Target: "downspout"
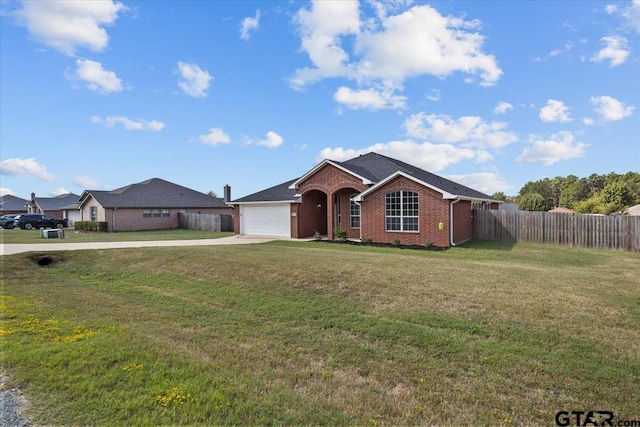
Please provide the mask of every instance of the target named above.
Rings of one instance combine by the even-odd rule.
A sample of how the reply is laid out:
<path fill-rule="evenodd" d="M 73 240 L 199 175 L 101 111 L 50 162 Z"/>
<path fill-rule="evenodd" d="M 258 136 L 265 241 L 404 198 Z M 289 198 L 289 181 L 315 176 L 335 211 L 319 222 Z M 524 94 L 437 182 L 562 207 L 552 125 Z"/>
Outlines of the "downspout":
<path fill-rule="evenodd" d="M 458 203 L 460 201 L 460 197 L 456 197 L 456 199 L 451 202 L 450 205 L 450 242 L 451 246 L 455 247 L 456 245 L 454 241 L 454 204 Z"/>

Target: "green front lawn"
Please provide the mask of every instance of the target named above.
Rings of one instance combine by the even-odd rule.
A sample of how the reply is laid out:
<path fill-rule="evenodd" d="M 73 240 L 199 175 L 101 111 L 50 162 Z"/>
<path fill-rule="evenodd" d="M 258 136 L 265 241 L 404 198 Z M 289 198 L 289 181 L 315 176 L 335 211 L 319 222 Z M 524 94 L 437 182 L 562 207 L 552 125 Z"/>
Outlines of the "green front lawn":
<path fill-rule="evenodd" d="M 560 410 L 609 410 L 620 420 L 640 420 L 640 255 L 631 253 L 582 250 L 548 245 L 477 243 L 440 252 L 345 246 L 320 243 L 276 242 L 260 245 L 51 252 L 54 262 L 46 267 L 38 267 L 36 253 L 2 257 L 2 353 L 0 369 L 10 377 L 6 387 L 19 386 L 30 403 L 27 414 L 37 425 L 266 425 L 555 425 L 554 416 Z"/>
<path fill-rule="evenodd" d="M 219 233 L 206 231 L 179 229 L 139 231 L 110 233 L 98 232 L 81 232 L 70 229 L 65 229 L 65 239 L 41 239 L 39 230 L 5 229 L 0 228 L 0 242 L 8 244 L 49 243 L 99 242 L 124 241 L 178 240 L 201 239 L 209 239 L 229 236 L 234 234 L 231 232 L 225 232 Z"/>

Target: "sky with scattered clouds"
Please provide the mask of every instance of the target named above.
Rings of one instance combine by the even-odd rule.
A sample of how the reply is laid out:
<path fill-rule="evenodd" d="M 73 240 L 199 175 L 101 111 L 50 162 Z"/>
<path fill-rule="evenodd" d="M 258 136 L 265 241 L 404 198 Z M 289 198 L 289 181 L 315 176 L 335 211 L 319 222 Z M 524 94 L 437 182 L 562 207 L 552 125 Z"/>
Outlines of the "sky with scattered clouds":
<path fill-rule="evenodd" d="M 500 1 L 290 1 L 29 1 L 7 0 L 0 3 L 0 180 L 0 193 L 26 198 L 33 192 L 42 197 L 71 192 L 111 189 L 157 177 L 200 191 L 221 193 L 225 184 L 231 185 L 233 199 L 299 177 L 325 158 L 340 161 L 371 151 L 396 158 L 490 194 L 499 191 L 514 196 L 526 182 L 546 177 L 640 171 L 640 0 L 536 2 Z"/>

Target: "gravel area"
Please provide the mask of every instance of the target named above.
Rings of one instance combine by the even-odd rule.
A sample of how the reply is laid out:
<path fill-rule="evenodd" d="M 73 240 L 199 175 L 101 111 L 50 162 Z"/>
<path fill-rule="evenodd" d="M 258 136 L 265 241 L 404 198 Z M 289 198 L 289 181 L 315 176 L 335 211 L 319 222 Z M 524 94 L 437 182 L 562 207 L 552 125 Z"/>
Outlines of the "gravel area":
<path fill-rule="evenodd" d="M 0 390 L 0 422 L 0 426 L 5 427 L 26 427 L 30 425 L 28 421 L 20 415 L 20 409 L 24 403 L 24 399 L 19 394 L 16 389 L 11 389 L 7 390 Z M 4 383 L 4 378 L 0 376 L 0 389 L 1 389 Z"/>

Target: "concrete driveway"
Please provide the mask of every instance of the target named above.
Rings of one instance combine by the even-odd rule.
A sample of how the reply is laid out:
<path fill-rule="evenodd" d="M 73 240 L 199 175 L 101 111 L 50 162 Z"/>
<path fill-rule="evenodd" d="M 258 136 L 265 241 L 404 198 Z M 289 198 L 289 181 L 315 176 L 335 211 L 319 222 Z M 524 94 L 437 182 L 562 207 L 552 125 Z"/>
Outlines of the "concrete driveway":
<path fill-rule="evenodd" d="M 56 251 L 69 250 L 102 249 L 153 247 L 201 246 L 252 244 L 269 242 L 278 239 L 274 238 L 257 236 L 240 236 L 236 235 L 217 239 L 179 240 L 153 241 L 108 242 L 93 242 L 75 243 L 55 242 L 31 244 L 0 244 L 0 255 L 9 255 L 27 252 Z"/>

